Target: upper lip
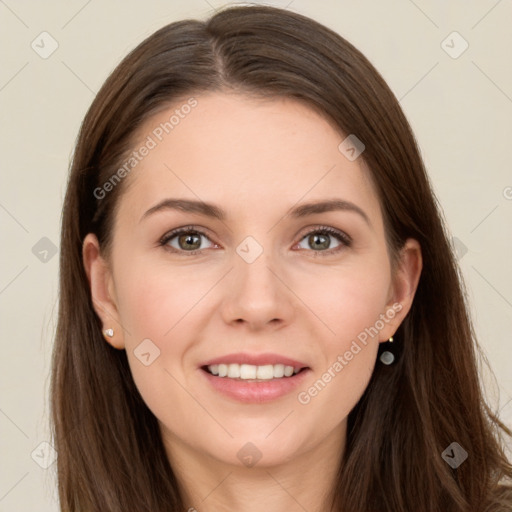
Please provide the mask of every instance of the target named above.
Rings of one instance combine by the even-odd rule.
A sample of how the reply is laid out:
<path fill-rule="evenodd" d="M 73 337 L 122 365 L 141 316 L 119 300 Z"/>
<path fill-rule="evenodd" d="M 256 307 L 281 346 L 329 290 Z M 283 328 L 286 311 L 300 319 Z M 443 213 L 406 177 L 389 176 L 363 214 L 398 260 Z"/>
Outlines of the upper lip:
<path fill-rule="evenodd" d="M 208 366 L 216 364 L 247 364 L 257 366 L 282 364 L 286 366 L 291 366 L 302 369 L 308 367 L 306 364 L 297 360 L 277 354 L 269 353 L 256 354 L 240 353 L 232 353 L 209 360 L 202 364 L 201 366 Z"/>

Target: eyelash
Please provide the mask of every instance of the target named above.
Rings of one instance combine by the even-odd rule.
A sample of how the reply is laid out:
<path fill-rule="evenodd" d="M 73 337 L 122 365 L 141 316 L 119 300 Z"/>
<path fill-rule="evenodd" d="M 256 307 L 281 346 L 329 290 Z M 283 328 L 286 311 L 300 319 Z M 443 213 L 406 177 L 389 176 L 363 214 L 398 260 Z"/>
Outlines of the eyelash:
<path fill-rule="evenodd" d="M 338 252 L 345 247 L 350 247 L 352 243 L 352 239 L 344 233 L 333 228 L 325 226 L 320 226 L 306 233 L 300 238 L 299 243 L 305 238 L 316 233 L 333 236 L 335 238 L 340 242 L 339 246 L 333 249 L 329 249 L 322 251 L 311 251 L 322 256 L 327 256 Z M 193 256 L 201 253 L 206 249 L 201 249 L 190 251 L 179 250 L 167 245 L 169 241 L 179 235 L 187 233 L 194 233 L 205 237 L 211 241 L 207 234 L 194 226 L 185 226 L 166 233 L 160 240 L 158 244 L 173 253 L 182 254 L 186 256 Z"/>

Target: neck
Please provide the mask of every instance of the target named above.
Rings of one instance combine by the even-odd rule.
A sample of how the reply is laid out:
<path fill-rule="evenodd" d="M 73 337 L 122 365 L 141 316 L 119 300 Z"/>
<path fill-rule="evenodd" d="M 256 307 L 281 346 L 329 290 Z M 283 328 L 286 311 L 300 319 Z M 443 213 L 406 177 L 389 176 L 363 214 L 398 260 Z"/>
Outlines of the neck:
<path fill-rule="evenodd" d="M 302 453 L 298 447 L 297 454 L 282 463 L 270 465 L 263 465 L 264 458 L 252 467 L 247 467 L 242 464 L 236 465 L 220 460 L 183 443 L 168 433 L 163 438 L 173 471 L 176 476 L 185 505 L 185 512 L 231 512 L 236 509 L 246 512 L 305 512 L 326 512 L 331 510 L 332 493 L 335 486 L 340 462 L 345 444 L 346 422 L 339 427 L 332 431 L 320 444 Z"/>

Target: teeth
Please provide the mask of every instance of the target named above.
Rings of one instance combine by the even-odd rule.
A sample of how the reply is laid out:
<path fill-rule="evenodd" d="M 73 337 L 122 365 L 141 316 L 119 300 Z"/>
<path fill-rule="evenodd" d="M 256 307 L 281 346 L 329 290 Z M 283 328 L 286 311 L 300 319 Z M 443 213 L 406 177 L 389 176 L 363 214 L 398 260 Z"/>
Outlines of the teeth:
<path fill-rule="evenodd" d="M 275 379 L 276 378 L 280 378 L 284 376 L 285 374 L 285 366 L 282 364 L 276 364 L 278 365 L 274 365 L 273 370 Z M 288 366 L 288 368 L 293 368 L 289 366 Z"/>
<path fill-rule="evenodd" d="M 217 364 L 208 366 L 208 371 L 212 374 L 221 377 L 225 377 L 246 380 L 267 380 L 285 377 L 290 377 L 300 371 L 300 368 L 295 368 L 292 366 L 286 366 L 282 364 L 257 366 L 246 364 Z"/>
<path fill-rule="evenodd" d="M 240 364 L 240 373 L 239 377 L 243 379 L 256 379 L 258 370 L 259 369 L 255 366 L 246 364 L 242 364 L 241 366 Z M 232 365 L 235 366 L 239 366 L 237 365 Z"/>
<path fill-rule="evenodd" d="M 228 370 L 227 377 L 232 378 L 239 378 L 240 376 L 240 366 L 235 364 L 229 364 L 228 366 Z"/>

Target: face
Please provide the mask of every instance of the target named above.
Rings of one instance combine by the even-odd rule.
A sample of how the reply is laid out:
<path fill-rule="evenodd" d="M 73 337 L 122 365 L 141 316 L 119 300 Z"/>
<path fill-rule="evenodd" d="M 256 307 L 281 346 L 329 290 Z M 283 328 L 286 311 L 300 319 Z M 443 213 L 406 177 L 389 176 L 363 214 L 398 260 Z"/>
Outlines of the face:
<path fill-rule="evenodd" d="M 161 127 L 186 100 L 154 116 L 140 130 L 136 150 L 146 143 L 150 146 L 127 177 L 114 224 L 112 252 L 108 262 L 98 254 L 96 237 L 89 234 L 84 244 L 84 258 L 96 309 L 105 329 L 112 327 L 116 334 L 108 341 L 119 350 L 125 348 L 135 383 L 150 410 L 158 419 L 169 456 L 187 450 L 208 460 L 241 466 L 257 459 L 260 466 L 280 464 L 323 448 L 337 454 L 345 434 L 347 416 L 364 392 L 375 366 L 378 344 L 393 335 L 409 308 L 420 271 L 420 253 L 414 241 L 408 240 L 396 275 L 391 269 L 379 199 L 361 157 L 351 161 L 337 148 L 346 137 L 317 112 L 290 99 L 259 100 L 239 95 L 213 93 L 195 96 L 196 102 L 167 133 Z"/>

